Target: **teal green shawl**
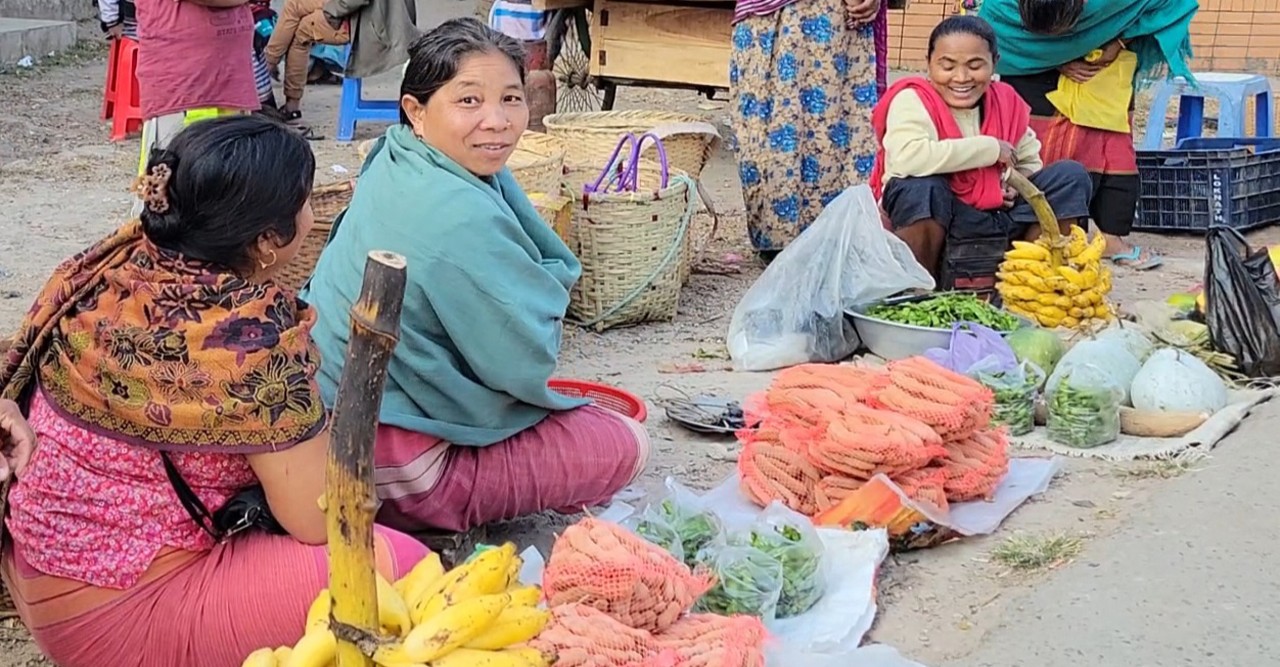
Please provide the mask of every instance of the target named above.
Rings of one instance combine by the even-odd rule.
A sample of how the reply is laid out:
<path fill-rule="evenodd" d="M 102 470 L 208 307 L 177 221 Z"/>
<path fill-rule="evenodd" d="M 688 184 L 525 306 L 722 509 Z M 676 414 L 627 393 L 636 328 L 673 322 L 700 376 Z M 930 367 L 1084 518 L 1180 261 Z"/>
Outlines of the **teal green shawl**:
<path fill-rule="evenodd" d="M 1167 74 L 1194 80 L 1188 64 L 1191 55 L 1190 24 L 1198 8 L 1198 0 L 1086 0 L 1082 17 L 1074 29 L 1062 35 L 1051 36 L 1030 33 L 1023 28 L 1018 9 L 1018 0 L 983 0 L 978 15 L 988 21 L 995 30 L 1000 57 L 996 69 L 999 74 L 1013 76 L 1035 74 L 1056 68 L 1068 62 L 1081 58 L 1117 38 L 1122 39 L 1139 58 L 1137 82 L 1141 85 Z"/>
<path fill-rule="evenodd" d="M 400 339 L 390 361 L 379 422 L 434 436 L 458 445 L 483 446 L 499 442 L 538 423 L 552 412 L 571 409 L 586 403 L 549 390 L 546 383 L 555 371 L 570 289 L 580 276 L 581 264 L 533 207 L 507 169 L 490 178 L 479 178 L 416 137 L 406 125 L 391 127 L 366 158 L 351 205 L 338 220 L 302 298 L 317 306 L 318 320 L 312 333 L 322 356 L 319 380 L 325 403 L 333 405 L 349 339 L 349 308 L 359 295 L 366 256 L 373 249 L 387 249 L 404 255 L 407 261 L 407 283 L 403 304 Z"/>

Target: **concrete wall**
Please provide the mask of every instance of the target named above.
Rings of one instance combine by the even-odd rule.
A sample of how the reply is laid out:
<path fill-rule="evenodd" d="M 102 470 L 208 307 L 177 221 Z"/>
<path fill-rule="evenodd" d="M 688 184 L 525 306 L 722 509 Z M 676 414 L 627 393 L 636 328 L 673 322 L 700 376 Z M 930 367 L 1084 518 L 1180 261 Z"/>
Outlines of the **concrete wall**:
<path fill-rule="evenodd" d="M 1194 69 L 1198 71 L 1237 71 L 1280 76 L 1280 0 L 1201 0 L 1200 8 L 1192 27 L 1192 40 L 1195 53 Z M 957 0 L 911 0 L 906 11 L 890 11 L 890 65 L 894 68 L 916 71 L 923 68 L 928 35 L 937 22 L 956 11 Z"/>
<path fill-rule="evenodd" d="M 0 17 L 9 18 L 21 18 L 69 21 L 87 19 L 96 16 L 96 8 L 92 0 L 0 0 Z"/>

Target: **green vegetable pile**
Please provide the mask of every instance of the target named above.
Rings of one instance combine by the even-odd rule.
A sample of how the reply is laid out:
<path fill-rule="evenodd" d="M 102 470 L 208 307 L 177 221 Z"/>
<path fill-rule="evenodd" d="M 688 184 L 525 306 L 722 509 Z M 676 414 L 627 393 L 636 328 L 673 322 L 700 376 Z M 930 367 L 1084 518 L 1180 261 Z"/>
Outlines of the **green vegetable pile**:
<path fill-rule="evenodd" d="M 716 584 L 697 601 L 695 611 L 727 615 L 743 614 L 767 619 L 775 617 L 780 594 L 783 587 L 784 568 L 777 559 L 758 549 L 747 546 L 724 545 L 705 550 L 698 555 L 699 562 L 716 576 Z"/>
<path fill-rule="evenodd" d="M 1005 425 L 1010 435 L 1025 435 L 1035 429 L 1035 400 L 1041 377 L 1037 374 L 1029 374 L 1019 370 L 1015 372 L 979 373 L 976 379 L 994 392 L 994 403 L 992 413 L 991 426 Z"/>
<path fill-rule="evenodd" d="M 795 527 L 783 525 L 774 528 L 750 532 L 750 546 L 775 559 L 781 566 L 782 584 L 777 606 L 776 618 L 786 618 L 802 614 L 814 606 L 824 593 L 824 583 L 820 570 L 822 555 L 805 542 L 804 535 Z"/>
<path fill-rule="evenodd" d="M 1050 439 L 1060 444 L 1080 448 L 1092 448 L 1114 441 L 1120 432 L 1119 416 L 1120 398 L 1112 388 L 1103 386 L 1088 386 L 1084 383 L 1073 382 L 1073 378 L 1069 377 L 1059 382 L 1049 398 L 1047 427 Z"/>
<path fill-rule="evenodd" d="M 931 328 L 949 328 L 957 322 L 973 322 L 1001 332 L 1015 331 L 1025 323 L 1013 314 L 1003 311 L 980 299 L 972 293 L 950 292 L 935 295 L 922 300 L 893 304 L 882 304 L 871 307 L 865 314 L 870 317 L 896 323 Z"/>
<path fill-rule="evenodd" d="M 636 533 L 650 542 L 662 547 L 691 565 L 696 561 L 697 555 L 721 533 L 721 524 L 715 515 L 704 511 L 693 511 L 680 506 L 674 499 L 668 498 L 655 507 L 650 507 L 635 527 Z"/>

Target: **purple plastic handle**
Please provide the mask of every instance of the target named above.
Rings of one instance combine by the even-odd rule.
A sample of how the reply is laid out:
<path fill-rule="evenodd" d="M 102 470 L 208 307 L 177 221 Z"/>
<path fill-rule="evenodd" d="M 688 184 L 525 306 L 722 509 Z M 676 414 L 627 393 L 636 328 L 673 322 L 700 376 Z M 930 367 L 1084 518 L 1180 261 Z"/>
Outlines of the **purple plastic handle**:
<path fill-rule="evenodd" d="M 665 189 L 669 183 L 669 162 L 661 138 L 649 131 L 638 138 L 632 133 L 622 134 L 605 167 L 594 182 L 584 185 L 584 194 L 616 192 L 635 192 L 639 190 L 639 171 L 640 157 L 645 139 L 651 139 L 658 153 L 661 172 L 661 180 L 660 189 Z M 625 145 L 630 147 L 626 161 L 620 164 L 616 162 Z"/>

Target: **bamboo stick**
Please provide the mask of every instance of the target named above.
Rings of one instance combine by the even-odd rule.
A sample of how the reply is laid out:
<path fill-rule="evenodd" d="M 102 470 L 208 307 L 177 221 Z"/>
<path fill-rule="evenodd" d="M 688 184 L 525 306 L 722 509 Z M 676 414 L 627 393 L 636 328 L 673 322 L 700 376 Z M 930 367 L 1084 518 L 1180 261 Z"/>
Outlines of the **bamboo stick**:
<path fill-rule="evenodd" d="M 1007 184 L 1028 202 L 1036 216 L 1042 231 L 1042 235 L 1047 236 L 1050 252 L 1050 265 L 1056 267 L 1064 265 L 1064 249 L 1068 241 L 1063 235 L 1056 215 L 1042 192 L 1026 177 L 1016 170 L 1010 169 L 1006 179 Z"/>
<path fill-rule="evenodd" d="M 373 524 L 378 505 L 373 476 L 373 448 L 387 364 L 397 342 L 405 282 L 406 262 L 402 256 L 386 251 L 374 251 L 368 254 L 360 298 L 350 309 L 351 335 L 333 412 L 325 499 L 330 570 L 329 588 L 332 599 L 330 624 L 338 641 L 336 667 L 373 667 L 371 656 L 379 641 L 373 537 Z"/>

